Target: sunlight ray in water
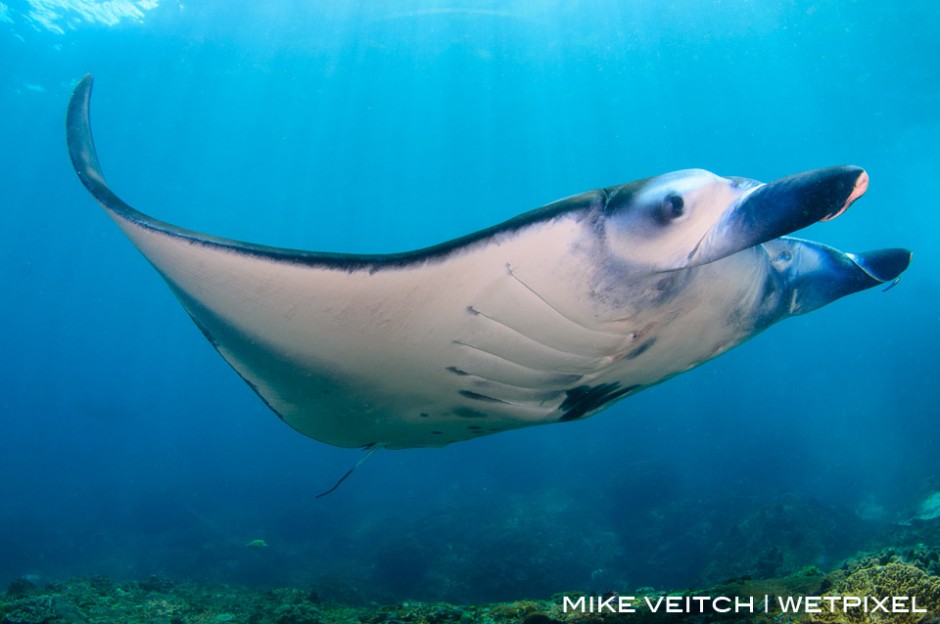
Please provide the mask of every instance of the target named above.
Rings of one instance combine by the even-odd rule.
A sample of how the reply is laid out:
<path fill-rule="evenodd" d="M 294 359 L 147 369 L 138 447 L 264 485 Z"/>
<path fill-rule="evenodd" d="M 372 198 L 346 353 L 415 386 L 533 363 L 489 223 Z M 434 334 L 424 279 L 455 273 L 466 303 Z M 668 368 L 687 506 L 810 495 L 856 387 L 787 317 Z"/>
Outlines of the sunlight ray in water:
<path fill-rule="evenodd" d="M 30 8 L 25 17 L 38 27 L 63 35 L 67 29 L 73 29 L 80 23 L 95 23 L 113 27 L 125 19 L 138 22 L 143 20 L 146 11 L 150 11 L 159 5 L 159 0 L 111 0 L 103 2 L 97 2 L 93 0 L 29 0 Z M 0 21 L 12 21 L 8 14 L 7 7 L 0 5 Z"/>

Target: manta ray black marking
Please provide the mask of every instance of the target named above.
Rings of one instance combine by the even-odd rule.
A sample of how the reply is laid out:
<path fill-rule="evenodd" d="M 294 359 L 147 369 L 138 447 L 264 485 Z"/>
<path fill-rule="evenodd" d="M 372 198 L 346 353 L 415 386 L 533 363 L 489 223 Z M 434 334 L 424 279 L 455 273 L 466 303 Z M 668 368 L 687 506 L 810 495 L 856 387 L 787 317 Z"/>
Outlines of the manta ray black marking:
<path fill-rule="evenodd" d="M 835 217 L 865 192 L 869 176 L 858 167 L 842 166 L 794 175 L 766 184 L 743 178 L 726 178 L 701 170 L 686 170 L 573 196 L 462 238 L 417 251 L 381 255 L 341 254 L 280 249 L 199 234 L 155 219 L 127 205 L 106 185 L 92 139 L 88 109 L 93 79 L 88 75 L 75 86 L 67 117 L 68 146 L 74 168 L 85 187 L 165 279 L 175 295 L 222 356 L 283 420 L 305 435 L 340 447 L 401 448 L 444 445 L 514 428 L 585 418 L 618 400 L 713 358 L 784 318 L 814 310 L 842 296 L 894 280 L 909 266 L 910 252 L 897 248 L 855 255 L 785 236 L 813 223 Z"/>

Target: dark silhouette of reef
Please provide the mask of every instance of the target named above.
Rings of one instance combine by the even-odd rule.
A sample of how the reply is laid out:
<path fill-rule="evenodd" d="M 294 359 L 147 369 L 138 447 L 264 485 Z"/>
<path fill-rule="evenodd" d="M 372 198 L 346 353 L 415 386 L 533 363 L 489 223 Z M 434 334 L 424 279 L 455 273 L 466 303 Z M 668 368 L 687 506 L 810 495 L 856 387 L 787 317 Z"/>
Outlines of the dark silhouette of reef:
<path fill-rule="evenodd" d="M 827 574 L 812 566 L 785 576 L 764 579 L 734 578 L 704 589 L 665 593 L 649 588 L 632 591 L 638 609 L 635 613 L 598 613 L 564 612 L 562 594 L 543 600 L 523 600 L 486 604 L 455 604 L 408 601 L 385 605 L 352 606 L 324 598 L 320 587 L 259 590 L 240 587 L 179 582 L 155 576 L 136 581 L 118 582 L 105 577 L 81 578 L 39 585 L 27 579 L 15 579 L 0 598 L 0 624 L 162 623 L 171 624 L 470 624 L 476 622 L 491 624 L 610 624 L 747 623 L 855 624 L 869 622 L 895 622 L 899 624 L 940 624 L 940 550 L 922 544 L 855 557 Z M 654 601 L 665 595 L 676 597 L 692 596 L 757 597 L 757 605 L 767 595 L 772 606 L 778 596 L 885 596 L 916 596 L 925 613 L 879 615 L 857 611 L 784 614 L 774 608 L 739 614 L 706 608 L 699 613 L 655 613 L 638 603 L 647 597 Z M 564 594 L 574 599 L 584 594 L 572 592 Z"/>

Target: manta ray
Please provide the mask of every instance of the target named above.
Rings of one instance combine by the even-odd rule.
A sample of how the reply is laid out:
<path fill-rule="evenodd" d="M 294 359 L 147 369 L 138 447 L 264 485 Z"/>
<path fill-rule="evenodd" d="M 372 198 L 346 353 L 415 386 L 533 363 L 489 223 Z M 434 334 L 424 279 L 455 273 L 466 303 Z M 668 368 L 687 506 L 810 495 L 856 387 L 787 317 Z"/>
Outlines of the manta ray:
<path fill-rule="evenodd" d="M 870 178 L 861 167 L 839 166 L 795 174 L 767 183 L 740 177 L 723 177 L 701 169 L 684 170 L 574 195 L 463 237 L 422 249 L 389 254 L 349 254 L 283 249 L 206 235 L 163 222 L 131 207 L 106 184 L 94 146 L 89 115 L 92 76 L 77 83 L 67 111 L 67 141 L 72 163 L 80 181 L 163 278 L 214 348 L 282 420 L 304 435 L 338 447 L 403 449 L 441 446 L 522 427 L 579 420 L 716 357 L 787 317 L 808 313 L 846 295 L 896 280 L 909 265 L 912 253 L 902 248 L 855 254 L 787 235 L 839 215 L 865 193 Z"/>

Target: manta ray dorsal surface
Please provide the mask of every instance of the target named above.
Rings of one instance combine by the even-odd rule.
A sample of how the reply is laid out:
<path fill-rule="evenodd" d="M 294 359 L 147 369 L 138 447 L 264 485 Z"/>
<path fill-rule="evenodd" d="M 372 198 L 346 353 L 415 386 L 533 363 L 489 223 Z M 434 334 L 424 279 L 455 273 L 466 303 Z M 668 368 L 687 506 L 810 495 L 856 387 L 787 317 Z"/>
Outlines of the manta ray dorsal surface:
<path fill-rule="evenodd" d="M 218 352 L 286 423 L 307 436 L 336 446 L 402 448 L 440 446 L 510 429 L 585 418 L 620 400 L 713 358 L 782 319 L 816 309 L 840 297 L 896 279 L 908 267 L 910 252 L 899 248 L 849 255 L 820 244 L 787 237 L 791 232 L 840 214 L 865 191 L 869 178 L 862 168 L 843 166 L 802 173 L 765 184 L 745 178 L 726 178 L 701 170 L 685 170 L 569 197 L 467 236 L 417 251 L 379 255 L 325 253 L 274 248 L 205 235 L 162 222 L 130 207 L 106 185 L 93 143 L 88 112 L 93 78 L 87 76 L 77 84 L 68 109 L 67 136 L 71 160 L 82 183 L 160 274 Z"/>

